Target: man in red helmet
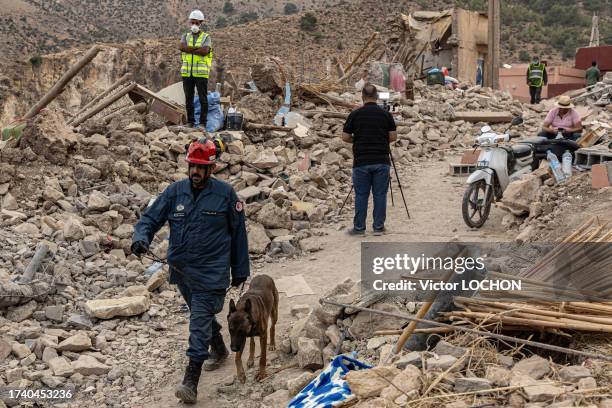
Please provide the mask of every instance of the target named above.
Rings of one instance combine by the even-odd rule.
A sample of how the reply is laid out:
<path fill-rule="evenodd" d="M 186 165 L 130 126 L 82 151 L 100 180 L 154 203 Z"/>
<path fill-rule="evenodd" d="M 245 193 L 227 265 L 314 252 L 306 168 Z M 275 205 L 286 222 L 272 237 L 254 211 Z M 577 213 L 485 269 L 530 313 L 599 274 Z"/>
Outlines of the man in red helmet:
<path fill-rule="evenodd" d="M 175 395 L 183 402 L 192 403 L 197 400 L 197 387 L 202 370 L 215 370 L 228 355 L 221 332 L 221 326 L 215 317 L 223 308 L 226 291 L 230 285 L 236 287 L 245 282 L 250 273 L 247 237 L 243 205 L 230 184 L 210 177 L 215 168 L 215 162 L 223 143 L 216 144 L 209 140 L 201 139 L 189 144 L 186 160 L 189 164 L 189 178 L 171 184 L 146 211 L 136 225 L 133 238 L 132 251 L 138 257 L 146 253 L 155 234 L 167 221 L 170 227 L 167 261 L 170 266 L 170 283 L 176 284 L 190 309 L 189 342 L 186 354 L 189 360 L 182 383 L 177 386 Z"/>

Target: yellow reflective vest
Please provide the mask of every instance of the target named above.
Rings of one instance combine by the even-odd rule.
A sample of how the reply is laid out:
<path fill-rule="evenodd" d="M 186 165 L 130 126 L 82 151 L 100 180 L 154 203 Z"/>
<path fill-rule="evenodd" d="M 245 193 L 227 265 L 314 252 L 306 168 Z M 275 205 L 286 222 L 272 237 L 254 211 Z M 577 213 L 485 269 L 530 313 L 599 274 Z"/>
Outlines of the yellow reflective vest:
<path fill-rule="evenodd" d="M 182 52 L 181 55 L 182 62 L 181 69 L 181 77 L 191 77 L 208 78 L 212 64 L 213 52 L 211 47 L 210 52 L 205 56 Z M 191 47 L 201 47 L 210 34 L 202 32 L 196 40 L 192 33 L 188 33 L 185 37 L 187 45 Z"/>
<path fill-rule="evenodd" d="M 529 86 L 536 87 L 542 87 L 544 79 L 544 74 L 545 66 L 543 63 L 535 64 L 531 63 L 528 68 L 528 75 Z"/>

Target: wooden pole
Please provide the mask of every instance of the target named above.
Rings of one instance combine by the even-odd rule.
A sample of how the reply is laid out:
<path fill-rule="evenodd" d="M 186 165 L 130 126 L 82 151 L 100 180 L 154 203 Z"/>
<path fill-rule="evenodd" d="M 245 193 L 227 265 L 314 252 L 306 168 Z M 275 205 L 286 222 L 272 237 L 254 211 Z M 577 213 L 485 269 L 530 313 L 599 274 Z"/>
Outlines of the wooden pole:
<path fill-rule="evenodd" d="M 26 268 L 20 280 L 20 283 L 26 283 L 31 281 L 38 270 L 43 260 L 47 254 L 49 250 L 49 246 L 43 243 L 38 243 L 36 251 L 32 259 Z"/>
<path fill-rule="evenodd" d="M 88 50 L 54 85 L 25 115 L 23 119 L 28 120 L 34 117 L 60 94 L 62 93 L 65 87 L 71 79 L 81 71 L 83 67 L 89 63 L 102 49 L 95 45 Z"/>
<path fill-rule="evenodd" d="M 75 118 L 72 124 L 75 127 L 98 113 L 108 106 L 116 101 L 131 91 L 136 87 L 137 83 L 132 83 L 125 87 L 120 91 L 99 102 L 96 106 L 92 107 L 89 111 L 82 113 L 80 117 Z"/>
<path fill-rule="evenodd" d="M 101 100 L 109 94 L 119 86 L 128 81 L 132 79 L 132 73 L 127 73 L 115 82 L 108 88 L 104 91 L 98 95 L 88 103 L 72 116 L 72 117 L 67 123 L 69 126 L 74 120 L 74 119 L 84 112 L 99 101 Z"/>
<path fill-rule="evenodd" d="M 488 0 L 488 54 L 487 56 L 488 66 L 486 82 L 488 86 L 494 89 L 499 89 L 499 73 L 500 51 L 500 7 L 501 0 Z"/>
<path fill-rule="evenodd" d="M 130 105 L 122 108 L 115 112 L 111 113 L 108 115 L 102 118 L 103 121 L 107 123 L 109 122 L 116 117 L 120 116 L 132 111 L 142 112 L 143 111 L 147 108 L 147 103 L 145 102 L 141 102 L 139 103 L 134 105 Z"/>

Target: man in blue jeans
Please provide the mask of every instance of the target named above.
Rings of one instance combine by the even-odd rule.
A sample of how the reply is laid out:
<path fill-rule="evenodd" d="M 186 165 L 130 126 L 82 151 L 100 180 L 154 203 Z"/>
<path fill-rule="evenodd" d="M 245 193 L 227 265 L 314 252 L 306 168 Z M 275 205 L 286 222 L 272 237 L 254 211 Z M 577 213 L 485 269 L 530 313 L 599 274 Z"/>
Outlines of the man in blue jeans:
<path fill-rule="evenodd" d="M 385 228 L 387 194 L 390 177 L 390 149 L 389 144 L 397 139 L 396 125 L 392 116 L 388 111 L 378 106 L 378 93 L 376 87 L 371 84 L 366 84 L 362 90 L 363 106 L 351 112 L 344 126 L 342 140 L 353 145 L 353 154 L 354 158 L 352 180 L 355 192 L 355 212 L 353 229 L 349 230 L 349 235 L 365 235 L 366 221 L 369 196 L 371 190 L 373 197 L 373 235 L 383 235 Z"/>

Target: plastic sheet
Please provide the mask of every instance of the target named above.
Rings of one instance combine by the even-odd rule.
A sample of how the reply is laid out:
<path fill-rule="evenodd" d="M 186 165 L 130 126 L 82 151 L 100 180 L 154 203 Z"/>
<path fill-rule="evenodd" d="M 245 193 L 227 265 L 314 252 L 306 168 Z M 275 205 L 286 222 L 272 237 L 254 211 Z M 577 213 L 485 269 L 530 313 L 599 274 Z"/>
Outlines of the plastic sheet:
<path fill-rule="evenodd" d="M 224 120 L 224 116 L 220 101 L 220 94 L 217 92 L 209 92 L 207 96 L 208 104 L 208 109 L 206 129 L 207 132 L 215 132 L 223 128 Z M 201 107 L 198 95 L 194 96 L 194 113 L 196 126 L 200 124 L 200 119 Z"/>

